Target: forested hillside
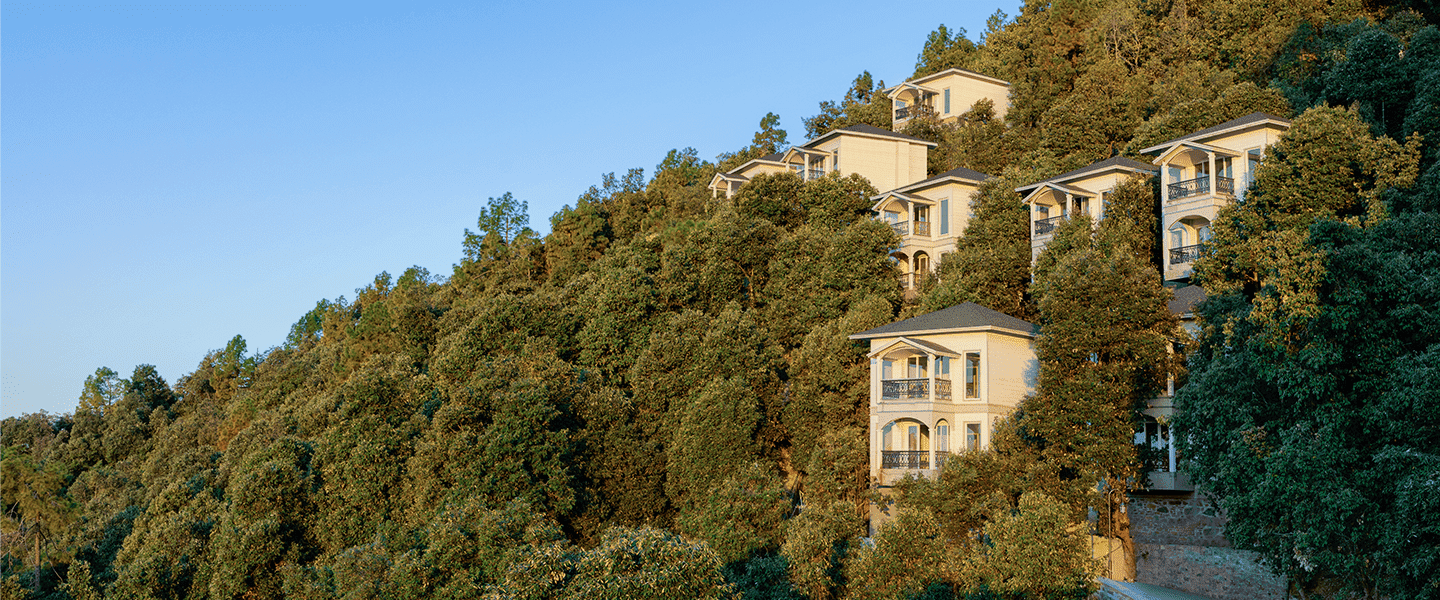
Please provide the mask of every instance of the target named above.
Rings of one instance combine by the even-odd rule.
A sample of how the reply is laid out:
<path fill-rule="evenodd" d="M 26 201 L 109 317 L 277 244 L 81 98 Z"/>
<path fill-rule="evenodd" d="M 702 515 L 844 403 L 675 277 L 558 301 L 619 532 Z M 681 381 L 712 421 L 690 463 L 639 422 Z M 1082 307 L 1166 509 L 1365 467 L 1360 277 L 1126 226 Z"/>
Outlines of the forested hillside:
<path fill-rule="evenodd" d="M 1060 0 L 1027 2 L 1016 17 L 997 14 L 978 42 L 942 26 L 922 42 L 915 75 L 959 66 L 1012 82 L 1012 108 L 1003 122 L 983 103 L 953 125 L 922 114 L 903 131 L 937 142 L 928 171 L 966 167 L 997 176 L 983 187 L 965 236 L 915 298 L 902 296 L 889 255 L 898 238 L 868 212 L 875 189 L 863 178 L 757 176 L 732 199 L 714 199 L 705 187 L 717 171 L 784 148 L 788 136 L 768 114 L 750 145 L 706 162 L 692 149 L 670 151 L 653 170 L 608 175 L 551 219 L 550 235 L 536 236 L 524 201 L 503 193 L 481 208 L 475 231 L 456 232 L 458 265 L 446 276 L 415 268 L 375 280 L 299 316 L 284 346 L 254 353 L 238 335 L 174 383 L 143 364 L 125 376 L 105 367 L 86 380 L 73 414 L 30 414 L 3 421 L 3 598 L 682 598 L 1082 598 L 1090 584 L 1077 527 L 1094 507 L 1103 532 L 1128 540 L 1114 496 L 1136 486 L 1143 458 L 1132 442 L 1135 404 L 1179 376 L 1188 467 L 1222 500 L 1236 547 L 1257 549 L 1302 592 L 1325 589 L 1402 598 L 1440 597 L 1440 257 L 1440 35 L 1431 3 L 1300 0 Z M 862 541 L 868 504 L 868 348 L 847 335 L 967 300 L 1040 324 L 1041 388 L 997 434 L 993 452 L 959 454 L 936 482 L 914 481 L 900 492 L 893 525 Z M 1251 197 L 1224 212 L 1198 276 L 1212 297 L 1202 308 L 1206 326 L 1186 365 L 1166 348 L 1179 334 L 1158 274 L 1152 182 L 1127 183 L 1098 227 L 1078 218 L 1063 227 L 1031 273 L 1028 214 L 1013 188 L 1257 111 L 1295 119 L 1291 133 L 1268 156 Z M 805 123 L 809 137 L 852 123 L 891 126 L 883 84 L 867 73 Z"/>

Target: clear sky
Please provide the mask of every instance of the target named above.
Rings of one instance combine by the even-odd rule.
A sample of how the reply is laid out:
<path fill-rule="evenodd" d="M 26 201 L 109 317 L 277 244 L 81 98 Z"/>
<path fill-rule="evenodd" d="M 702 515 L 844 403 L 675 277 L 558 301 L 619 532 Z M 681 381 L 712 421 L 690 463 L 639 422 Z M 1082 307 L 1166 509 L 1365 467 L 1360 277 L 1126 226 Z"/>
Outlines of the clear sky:
<path fill-rule="evenodd" d="M 997 8 L 1014 15 L 1018 1 L 666 3 L 607 6 L 596 3 L 190 4 L 4 3 L 0 24 L 0 357 L 0 417 L 38 411 L 72 412 L 85 377 L 104 365 L 127 377 L 137 364 L 154 364 L 171 384 L 238 333 L 255 353 L 281 343 L 292 324 L 321 298 L 351 297 L 383 270 L 398 275 L 413 264 L 446 276 L 461 256 L 461 238 L 488 198 L 508 192 L 529 203 L 532 228 L 548 234 L 550 216 L 608 173 L 642 166 L 648 178 L 670 148 L 694 147 L 705 160 L 747 145 L 765 112 L 777 112 L 793 144 L 804 140 L 803 118 L 814 115 L 821 100 L 838 100 L 863 69 L 893 85 L 911 73 L 926 35 L 940 25 L 965 28 L 977 40 Z"/>

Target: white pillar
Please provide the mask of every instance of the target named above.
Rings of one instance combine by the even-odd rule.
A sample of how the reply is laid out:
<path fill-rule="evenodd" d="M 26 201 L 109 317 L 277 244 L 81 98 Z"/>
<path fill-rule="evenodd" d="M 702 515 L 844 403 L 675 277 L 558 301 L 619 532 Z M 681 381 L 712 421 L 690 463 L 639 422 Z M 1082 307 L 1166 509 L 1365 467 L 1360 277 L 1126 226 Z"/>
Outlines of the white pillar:
<path fill-rule="evenodd" d="M 932 418 L 927 427 L 929 427 L 928 462 L 928 467 L 932 469 L 937 468 L 936 455 L 936 448 L 937 436 L 935 423 L 932 412 Z"/>
<path fill-rule="evenodd" d="M 1169 161 L 1163 161 L 1160 166 L 1160 170 L 1158 175 L 1161 183 L 1161 196 L 1162 206 L 1161 210 L 1163 215 L 1165 209 L 1164 208 L 1168 202 L 1168 184 L 1172 183 L 1167 180 L 1168 167 Z"/>
<path fill-rule="evenodd" d="M 936 400 L 935 355 L 927 353 L 928 400 L 933 404 Z"/>
<path fill-rule="evenodd" d="M 1065 195 L 1065 209 L 1064 213 L 1067 219 L 1070 219 L 1074 217 L 1073 210 L 1073 195 L 1067 192 Z"/>
<path fill-rule="evenodd" d="M 1211 194 L 1217 194 L 1219 189 L 1216 187 L 1217 181 L 1217 177 L 1215 159 L 1215 155 L 1213 151 L 1207 152 L 1209 169 L 1209 189 Z"/>
<path fill-rule="evenodd" d="M 1168 448 L 1168 470 L 1172 473 L 1176 471 L 1177 453 L 1174 440 L 1175 439 L 1173 423 L 1167 426 Z"/>

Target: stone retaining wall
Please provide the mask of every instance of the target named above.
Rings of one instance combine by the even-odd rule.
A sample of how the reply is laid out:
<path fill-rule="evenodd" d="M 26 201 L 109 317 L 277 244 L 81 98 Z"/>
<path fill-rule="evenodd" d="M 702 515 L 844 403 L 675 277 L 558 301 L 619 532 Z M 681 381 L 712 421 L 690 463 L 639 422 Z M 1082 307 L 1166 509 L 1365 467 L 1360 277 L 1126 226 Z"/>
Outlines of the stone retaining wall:
<path fill-rule="evenodd" d="M 1284 600 L 1286 588 L 1285 581 L 1260 564 L 1257 553 L 1230 548 L 1146 543 L 1136 543 L 1136 581 L 1164 587 L 1218 600 Z"/>
<path fill-rule="evenodd" d="M 1222 537 L 1226 519 L 1222 512 L 1201 493 L 1181 493 L 1177 494 L 1132 496 L 1128 508 L 1131 524 L 1131 535 L 1136 543 L 1206 546 L 1227 548 L 1231 545 Z"/>

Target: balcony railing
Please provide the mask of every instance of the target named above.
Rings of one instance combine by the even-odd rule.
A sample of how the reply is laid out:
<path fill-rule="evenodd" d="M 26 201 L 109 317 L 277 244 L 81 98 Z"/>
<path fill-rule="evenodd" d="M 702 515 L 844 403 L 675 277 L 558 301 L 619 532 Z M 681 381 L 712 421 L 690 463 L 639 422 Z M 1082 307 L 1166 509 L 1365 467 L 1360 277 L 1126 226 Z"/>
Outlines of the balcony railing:
<path fill-rule="evenodd" d="M 1059 216 L 1036 220 L 1034 224 L 1034 235 L 1050 235 L 1058 226 L 1060 222 L 1064 217 Z"/>
<path fill-rule="evenodd" d="M 1192 262 L 1200 257 L 1202 249 L 1202 244 L 1195 244 L 1171 249 L 1169 264 L 1182 264 Z"/>
<path fill-rule="evenodd" d="M 908 234 L 909 230 L 909 222 L 899 222 L 895 223 L 891 223 L 890 225 L 897 235 L 903 236 Z"/>
<path fill-rule="evenodd" d="M 917 379 L 895 379 L 882 381 L 882 400 L 926 400 L 930 399 L 928 378 L 919 378 Z M 936 399 L 950 399 L 952 392 L 951 380 L 946 379 L 936 379 L 935 395 Z"/>
<path fill-rule="evenodd" d="M 908 106 L 904 107 L 899 107 L 894 110 L 894 120 L 897 121 L 907 119 L 909 116 L 909 107 Z"/>
<path fill-rule="evenodd" d="M 813 168 L 808 169 L 808 177 L 804 177 L 808 180 L 818 179 L 824 176 L 825 172 L 823 169 Z M 802 175 L 804 175 L 804 170 L 802 170 Z"/>
<path fill-rule="evenodd" d="M 921 451 L 882 451 L 882 468 L 891 469 L 897 468 L 902 469 L 930 469 L 929 451 Z M 936 468 L 942 468 L 950 456 L 950 452 L 936 451 L 935 456 Z"/>
<path fill-rule="evenodd" d="M 882 451 L 882 468 L 923 469 L 929 469 L 929 451 Z"/>
<path fill-rule="evenodd" d="M 1168 184 L 1168 195 L 1171 200 L 1182 199 L 1188 197 L 1206 194 L 1210 192 L 1210 175 L 1203 175 L 1194 179 Z M 1235 188 L 1233 178 L 1218 176 L 1215 178 L 1218 191 L 1233 195 Z"/>
<path fill-rule="evenodd" d="M 914 234 L 920 236 L 930 236 L 930 223 L 925 221 L 915 221 L 913 224 Z"/>

